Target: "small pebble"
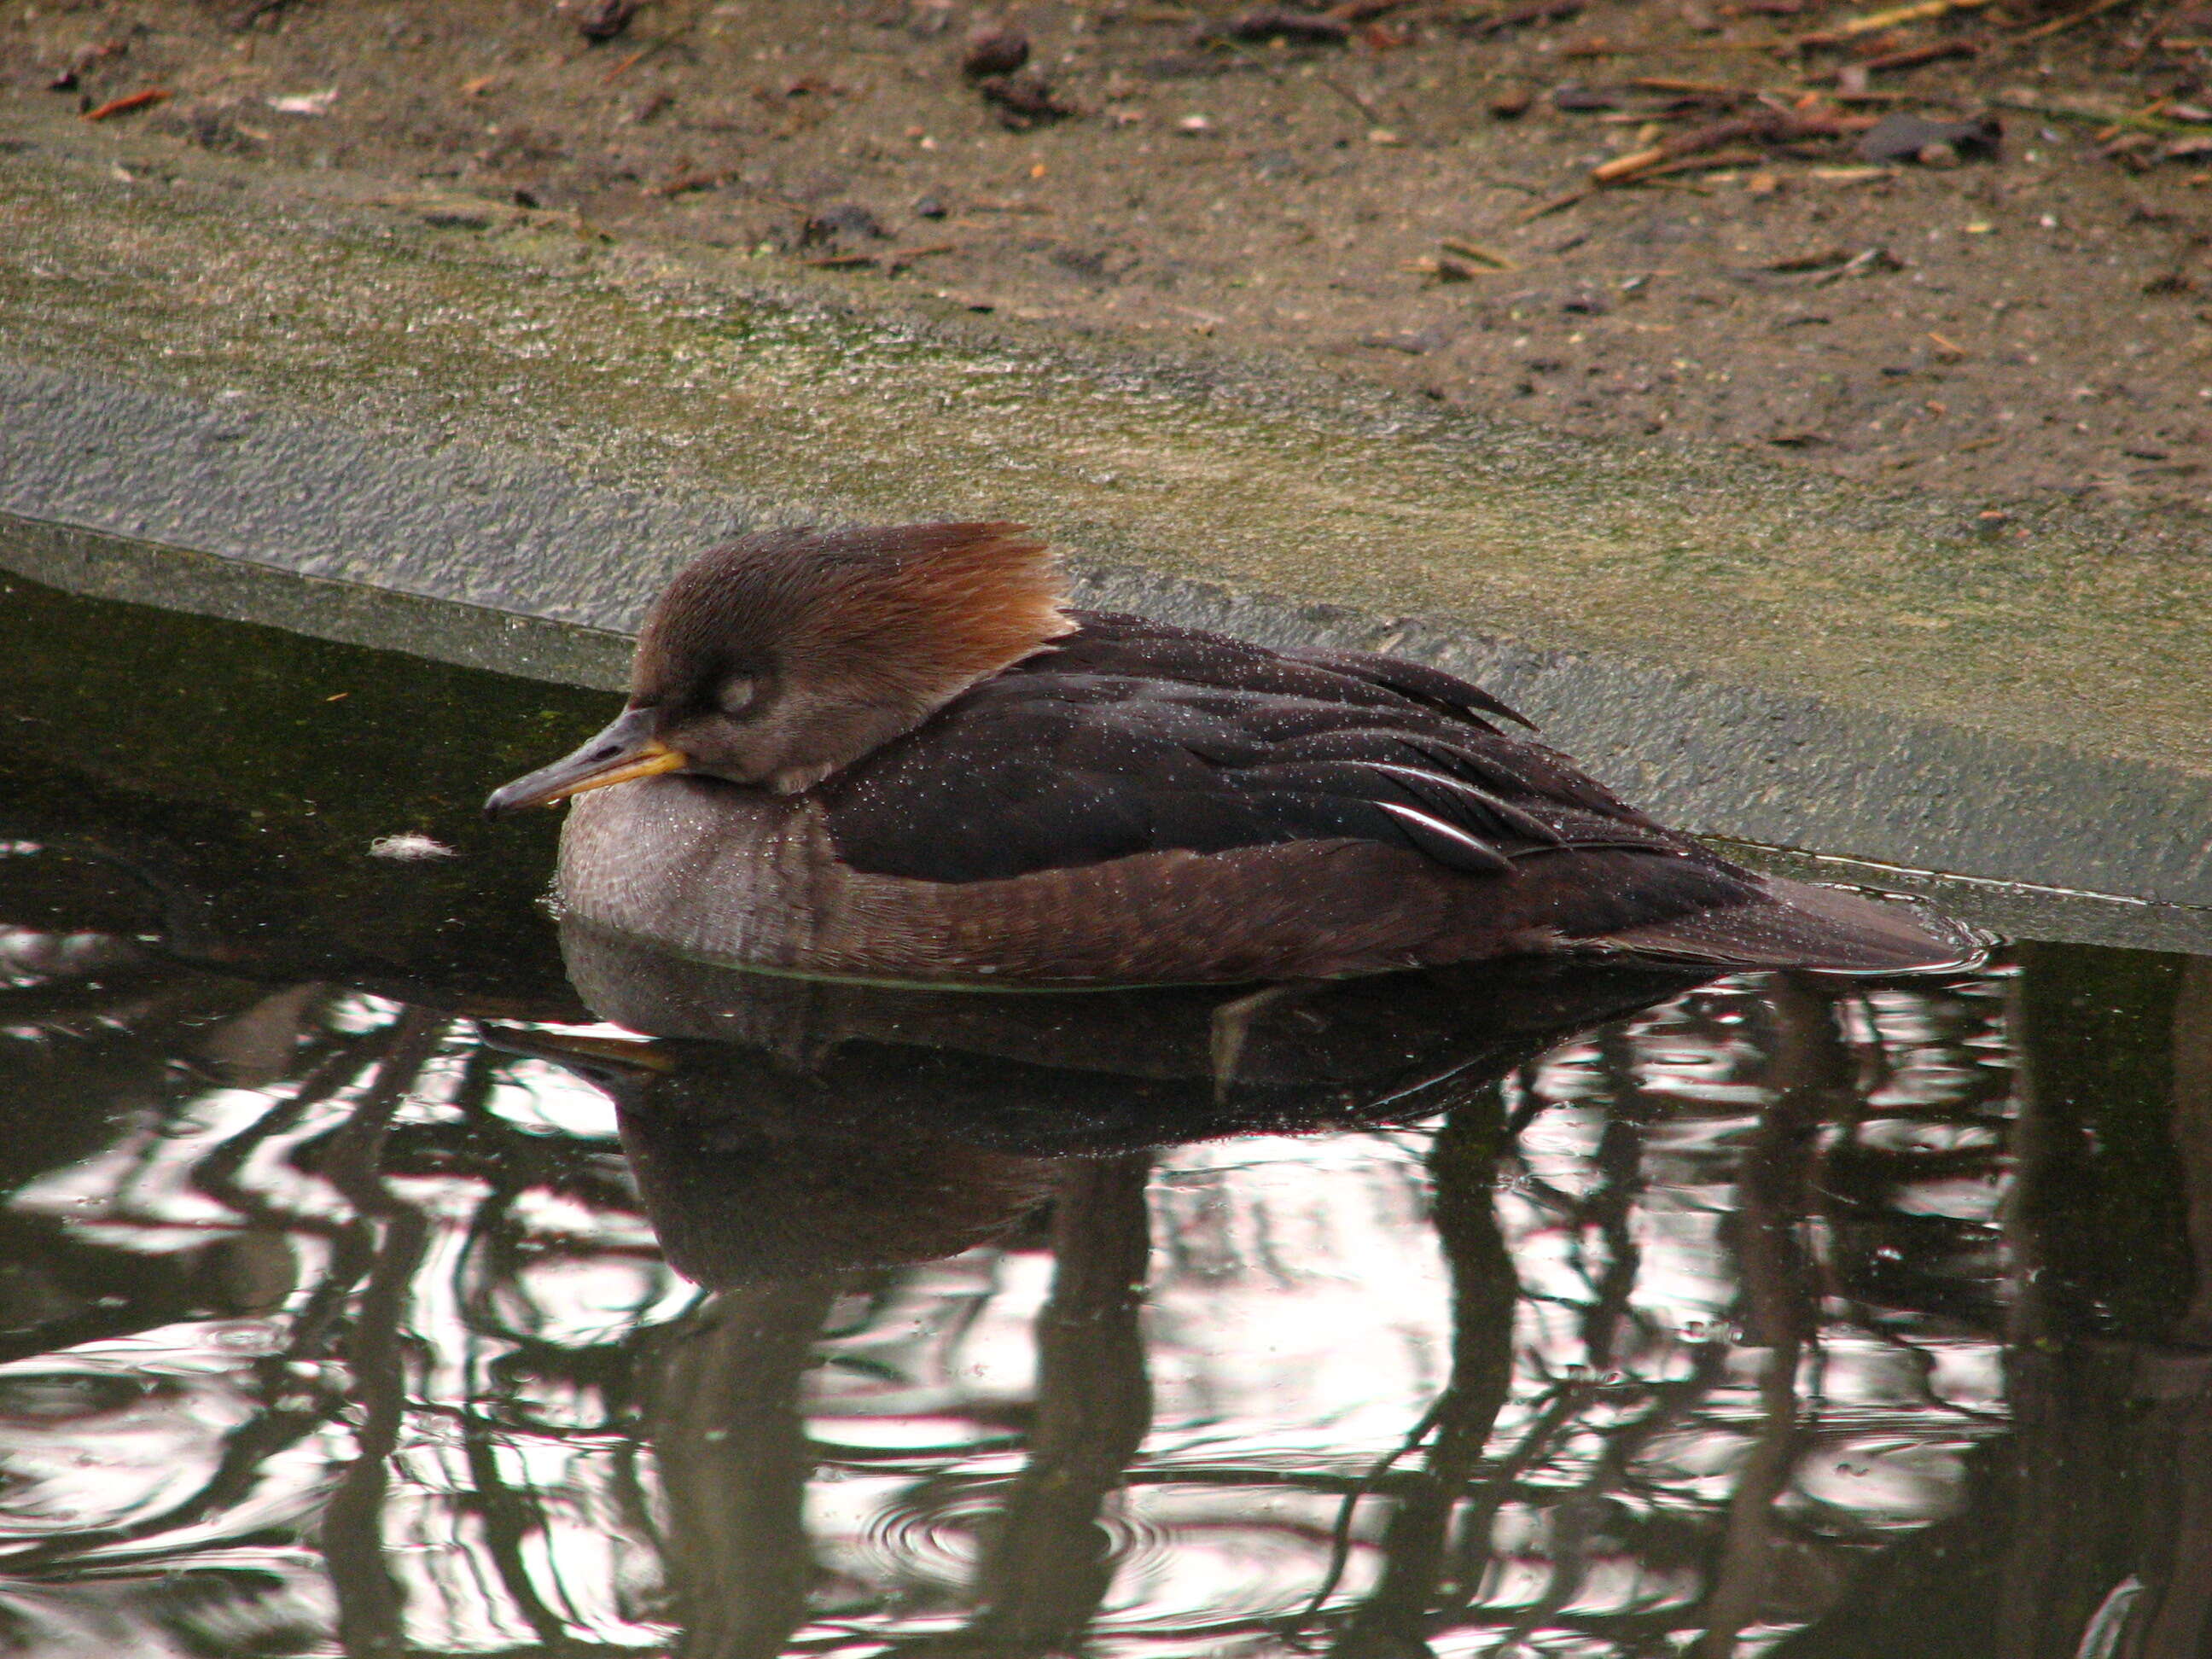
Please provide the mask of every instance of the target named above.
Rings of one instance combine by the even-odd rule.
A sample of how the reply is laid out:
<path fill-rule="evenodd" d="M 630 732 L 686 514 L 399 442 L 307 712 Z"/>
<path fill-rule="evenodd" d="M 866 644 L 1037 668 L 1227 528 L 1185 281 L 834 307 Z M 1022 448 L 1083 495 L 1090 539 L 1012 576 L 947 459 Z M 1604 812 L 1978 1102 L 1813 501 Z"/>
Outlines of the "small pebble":
<path fill-rule="evenodd" d="M 998 23 L 981 25 L 967 36 L 960 66 L 963 74 L 971 79 L 1009 74 L 1022 68 L 1030 57 L 1030 45 L 1025 34 L 1020 29 Z"/>
<path fill-rule="evenodd" d="M 1057 98 L 1049 81 L 1039 70 L 1030 68 L 1004 76 L 985 77 L 977 82 L 977 89 L 986 100 L 999 107 L 1000 124 L 1015 131 L 1074 114 L 1075 109 Z"/>
<path fill-rule="evenodd" d="M 823 209 L 805 220 L 800 238 L 803 246 L 813 246 L 846 240 L 884 240 L 887 234 L 880 222 L 868 209 L 856 203 L 839 203 Z"/>
<path fill-rule="evenodd" d="M 1951 161 L 1974 157 L 1992 157 L 1997 153 L 2002 139 L 2002 126 L 1995 118 L 1987 117 L 1965 121 L 1940 121 L 1904 112 L 1893 112 L 1885 116 L 1859 138 L 1856 148 L 1863 161 L 1881 163 L 1923 161 L 1929 150 L 1942 145 Z"/>
<path fill-rule="evenodd" d="M 590 0 L 579 17 L 578 28 L 586 39 L 599 42 L 612 39 L 624 33 L 639 7 L 640 0 Z"/>

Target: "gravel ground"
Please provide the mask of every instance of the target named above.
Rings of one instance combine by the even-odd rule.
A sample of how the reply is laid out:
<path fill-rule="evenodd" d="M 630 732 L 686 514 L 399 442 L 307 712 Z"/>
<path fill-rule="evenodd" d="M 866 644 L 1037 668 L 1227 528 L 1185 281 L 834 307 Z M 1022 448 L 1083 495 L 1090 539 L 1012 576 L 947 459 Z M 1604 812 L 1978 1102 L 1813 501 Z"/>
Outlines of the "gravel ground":
<path fill-rule="evenodd" d="M 1251 6 L 1035 3 L 992 12 L 942 0 L 650 0 L 626 19 L 612 0 L 50 0 L 0 7 L 0 69 L 8 98 L 101 106 L 153 89 L 167 96 L 101 117 L 101 125 L 294 166 L 338 167 L 571 211 L 611 234 L 679 235 L 852 273 L 851 281 L 1094 330 L 1204 334 L 1225 345 L 1304 353 L 1340 371 L 1589 434 L 1728 441 L 1850 477 L 2001 502 L 2060 491 L 2118 505 L 2212 507 L 2212 9 L 2185 6 L 1965 3 L 1848 33 L 1868 12 L 1814 0 L 1559 0 L 1522 5 L 1352 0 L 1332 14 Z M 1897 114 L 2002 125 L 1993 153 L 1971 128 L 1891 161 L 1863 154 L 1868 121 Z M 1662 166 L 1591 189 L 1592 168 L 1657 147 Z"/>

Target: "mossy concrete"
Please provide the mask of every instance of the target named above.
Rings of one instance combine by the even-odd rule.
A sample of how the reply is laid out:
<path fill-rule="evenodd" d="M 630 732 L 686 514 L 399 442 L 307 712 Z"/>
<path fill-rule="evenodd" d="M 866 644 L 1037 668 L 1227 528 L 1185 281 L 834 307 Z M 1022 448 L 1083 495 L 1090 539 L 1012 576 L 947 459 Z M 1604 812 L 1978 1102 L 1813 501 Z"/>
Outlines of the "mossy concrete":
<path fill-rule="evenodd" d="M 2212 906 L 2212 554 L 2183 534 L 2081 514 L 1984 527 L 1966 503 L 1868 493 L 1725 454 L 1611 447 L 1441 410 L 1274 365 L 1137 356 L 1109 340 L 1048 337 L 998 319 L 870 307 L 850 285 L 811 283 L 714 250 L 614 245 L 561 216 L 167 157 L 142 171 L 46 121 L 0 132 L 8 235 L 0 249 L 0 509 L 22 520 L 148 542 L 620 635 L 670 570 L 714 537 L 757 521 L 988 516 L 1026 520 L 1071 551 L 1089 596 L 1258 633 L 1382 644 L 1479 674 L 1607 780 L 1697 830 L 2011 882 Z M 13 536 L 10 559 L 42 579 L 162 587 L 67 538 Z M 615 652 L 509 623 L 514 666 L 601 679 Z M 187 582 L 179 560 L 170 601 L 258 616 L 268 590 Z M 349 623 L 298 624 L 389 644 L 364 600 Z"/>

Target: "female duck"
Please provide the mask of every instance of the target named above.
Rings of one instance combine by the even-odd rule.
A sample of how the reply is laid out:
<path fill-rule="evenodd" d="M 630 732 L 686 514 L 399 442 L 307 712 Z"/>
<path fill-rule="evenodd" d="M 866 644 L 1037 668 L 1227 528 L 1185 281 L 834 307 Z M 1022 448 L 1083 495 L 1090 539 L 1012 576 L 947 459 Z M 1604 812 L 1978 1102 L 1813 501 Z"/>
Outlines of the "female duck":
<path fill-rule="evenodd" d="M 623 713 L 574 754 L 498 790 L 486 805 L 493 815 L 576 796 L 562 836 L 558 890 L 573 914 L 685 952 L 787 972 L 902 982 L 1072 987 L 1327 977 L 1559 951 L 1709 964 L 1884 973 L 1957 967 L 1974 958 L 1973 945 L 1899 907 L 1746 872 L 1627 806 L 1553 750 L 1494 724 L 1521 718 L 1480 690 L 1429 667 L 1359 653 L 1280 650 L 1121 615 L 1072 611 L 1044 545 L 1012 524 L 948 524 L 836 532 L 774 531 L 708 554 L 679 574 L 647 616 Z"/>

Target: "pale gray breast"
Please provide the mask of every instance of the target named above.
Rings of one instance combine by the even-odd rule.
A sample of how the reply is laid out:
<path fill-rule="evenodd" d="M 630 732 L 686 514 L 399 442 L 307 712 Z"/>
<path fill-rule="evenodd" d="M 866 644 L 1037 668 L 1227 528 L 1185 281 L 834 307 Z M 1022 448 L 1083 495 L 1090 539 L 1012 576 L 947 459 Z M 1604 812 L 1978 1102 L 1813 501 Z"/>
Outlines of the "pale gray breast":
<path fill-rule="evenodd" d="M 889 980 L 990 979 L 1000 971 L 1000 930 L 1010 921 L 1030 952 L 1059 933 L 1032 917 L 1036 879 L 957 886 L 855 872 L 838 860 L 818 806 L 805 796 L 787 796 L 674 775 L 644 779 L 574 797 L 562 835 L 557 885 L 568 913 L 687 955 L 757 968 Z"/>
<path fill-rule="evenodd" d="M 836 884 L 825 836 L 812 810 L 797 807 L 787 799 L 679 776 L 641 780 L 580 795 L 571 800 L 561 841 L 557 884 L 562 905 L 574 915 L 689 953 L 781 967 L 807 966 L 835 895 L 819 890 Z"/>

